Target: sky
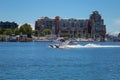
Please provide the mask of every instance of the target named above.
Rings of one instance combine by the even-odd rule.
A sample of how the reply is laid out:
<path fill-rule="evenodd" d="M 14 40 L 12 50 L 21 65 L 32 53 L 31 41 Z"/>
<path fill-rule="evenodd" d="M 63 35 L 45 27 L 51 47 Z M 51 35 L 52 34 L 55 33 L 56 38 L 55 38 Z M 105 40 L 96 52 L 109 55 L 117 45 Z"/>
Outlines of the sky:
<path fill-rule="evenodd" d="M 56 16 L 60 16 L 62 18 L 80 18 L 89 19 L 90 14 L 92 14 L 92 12 L 98 10 L 104 20 L 104 24 L 105 24 L 107 29 L 107 33 L 112 34 L 110 33 L 115 34 L 119 32 L 120 32 L 120 0 L 0 0 L 0 21 L 8 21 L 13 22 L 13 21 L 21 25 L 25 23 L 30 23 L 34 30 L 35 21 L 40 18 L 44 16 L 51 17 L 49 18 L 54 18 Z"/>

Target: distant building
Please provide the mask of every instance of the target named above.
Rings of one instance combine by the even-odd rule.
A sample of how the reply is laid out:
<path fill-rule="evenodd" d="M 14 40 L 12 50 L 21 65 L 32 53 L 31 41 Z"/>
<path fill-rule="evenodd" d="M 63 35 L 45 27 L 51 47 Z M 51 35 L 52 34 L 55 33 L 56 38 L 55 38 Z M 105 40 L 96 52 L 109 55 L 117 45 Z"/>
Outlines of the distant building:
<path fill-rule="evenodd" d="M 118 37 L 120 40 L 120 34 L 119 32 Z"/>
<path fill-rule="evenodd" d="M 47 17 L 43 17 L 39 19 L 35 22 L 35 30 L 39 31 L 40 32 L 44 30 L 45 29 L 50 29 L 54 35 L 55 34 L 57 36 L 64 36 L 66 34 L 70 34 L 70 37 L 76 37 L 87 38 L 91 38 L 95 39 L 104 40 L 105 38 L 106 30 L 106 26 L 104 25 L 104 21 L 98 11 L 94 11 L 90 16 L 90 18 L 88 19 L 74 19 L 76 18 L 63 19 L 58 16 L 57 16 L 53 19 Z M 79 33 L 79 37 L 78 35 Z"/>
<path fill-rule="evenodd" d="M 118 41 L 120 41 L 120 32 L 118 35 Z"/>

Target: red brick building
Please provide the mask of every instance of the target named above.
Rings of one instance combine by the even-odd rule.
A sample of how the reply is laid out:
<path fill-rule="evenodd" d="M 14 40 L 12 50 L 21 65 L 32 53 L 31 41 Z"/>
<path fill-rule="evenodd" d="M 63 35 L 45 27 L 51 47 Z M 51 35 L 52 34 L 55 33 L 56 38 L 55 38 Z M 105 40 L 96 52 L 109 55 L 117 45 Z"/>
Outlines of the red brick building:
<path fill-rule="evenodd" d="M 90 18 L 88 19 L 74 19 L 76 18 L 63 19 L 58 16 L 57 16 L 53 19 L 47 17 L 43 17 L 40 19 L 38 19 L 35 23 L 35 30 L 40 31 L 40 32 L 45 29 L 49 29 L 53 32 L 52 33 L 58 36 L 64 36 L 65 33 L 70 34 L 70 37 L 80 37 L 84 38 L 86 37 L 95 39 L 99 38 L 100 40 L 104 40 L 105 38 L 106 30 L 106 26 L 104 25 L 104 21 L 98 11 L 94 11 L 90 16 Z M 76 36 L 79 34 L 80 34 L 80 36 Z"/>

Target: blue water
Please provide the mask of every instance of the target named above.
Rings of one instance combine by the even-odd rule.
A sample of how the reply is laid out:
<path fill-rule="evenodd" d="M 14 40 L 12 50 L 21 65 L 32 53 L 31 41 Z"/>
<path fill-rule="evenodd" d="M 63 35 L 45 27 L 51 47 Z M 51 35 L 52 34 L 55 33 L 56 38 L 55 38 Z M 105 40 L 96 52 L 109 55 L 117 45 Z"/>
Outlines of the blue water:
<path fill-rule="evenodd" d="M 67 49 L 52 49 L 47 46 L 52 43 L 48 42 L 25 42 L 27 43 L 21 42 L 2 42 L 0 44 L 0 80 L 120 80 L 120 48 L 87 48 Z M 109 45 L 120 45 L 120 42 L 98 42 L 94 44 Z M 88 44 L 86 43 L 80 43 L 83 44 Z"/>

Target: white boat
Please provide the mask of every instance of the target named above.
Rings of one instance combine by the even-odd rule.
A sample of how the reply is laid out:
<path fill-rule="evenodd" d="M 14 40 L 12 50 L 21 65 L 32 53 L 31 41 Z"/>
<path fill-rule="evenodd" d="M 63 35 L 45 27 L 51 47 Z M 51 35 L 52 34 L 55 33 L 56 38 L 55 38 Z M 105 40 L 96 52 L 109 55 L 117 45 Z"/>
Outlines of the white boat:
<path fill-rule="evenodd" d="M 52 47 L 50 48 L 71 48 L 75 46 L 78 46 L 71 40 L 60 40 L 58 41 L 59 40 L 55 41 L 56 43 L 48 46 Z"/>
<path fill-rule="evenodd" d="M 74 41 L 70 40 L 64 40 L 66 41 L 62 40 L 58 41 L 58 39 L 55 44 L 49 45 L 49 47 L 54 48 L 120 48 L 120 45 L 102 45 L 90 43 L 84 45 L 76 44 L 75 45 Z"/>

